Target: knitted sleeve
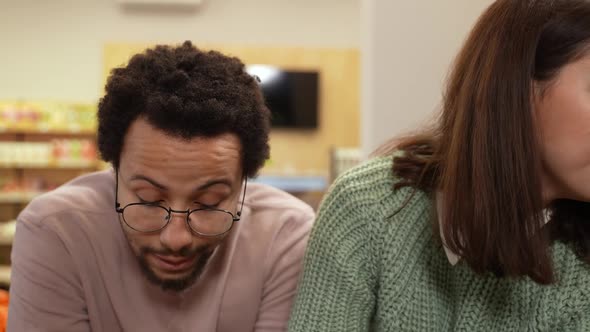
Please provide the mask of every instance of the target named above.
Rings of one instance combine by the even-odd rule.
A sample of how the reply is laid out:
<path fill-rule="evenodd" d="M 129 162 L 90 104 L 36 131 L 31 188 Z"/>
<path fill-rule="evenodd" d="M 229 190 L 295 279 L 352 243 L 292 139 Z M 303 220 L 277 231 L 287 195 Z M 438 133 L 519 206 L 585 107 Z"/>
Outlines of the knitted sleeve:
<path fill-rule="evenodd" d="M 368 331 L 373 314 L 376 298 L 375 300 L 378 258 L 374 257 L 379 251 L 375 249 L 369 225 L 372 218 L 370 209 L 374 204 L 374 198 L 370 186 L 360 182 L 358 173 L 340 178 L 331 189 L 323 202 L 311 234 L 304 262 L 304 270 L 299 286 L 298 293 L 289 324 L 289 331 L 296 332 L 353 331 L 357 332 Z"/>

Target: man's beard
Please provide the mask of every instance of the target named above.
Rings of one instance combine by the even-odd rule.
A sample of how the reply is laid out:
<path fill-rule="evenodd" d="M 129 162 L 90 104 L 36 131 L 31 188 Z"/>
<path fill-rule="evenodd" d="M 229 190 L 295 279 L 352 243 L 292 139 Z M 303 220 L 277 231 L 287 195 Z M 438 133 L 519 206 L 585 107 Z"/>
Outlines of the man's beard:
<path fill-rule="evenodd" d="M 145 246 L 137 257 L 144 275 L 149 281 L 158 286 L 165 291 L 179 292 L 184 290 L 193 285 L 202 273 L 213 252 L 213 249 L 206 247 L 199 248 L 191 251 L 185 248 L 176 254 L 166 250 L 158 250 Z M 146 257 L 147 254 L 173 255 L 184 257 L 191 257 L 195 255 L 200 255 L 191 268 L 191 273 L 181 279 L 165 279 L 158 277 L 148 263 Z"/>

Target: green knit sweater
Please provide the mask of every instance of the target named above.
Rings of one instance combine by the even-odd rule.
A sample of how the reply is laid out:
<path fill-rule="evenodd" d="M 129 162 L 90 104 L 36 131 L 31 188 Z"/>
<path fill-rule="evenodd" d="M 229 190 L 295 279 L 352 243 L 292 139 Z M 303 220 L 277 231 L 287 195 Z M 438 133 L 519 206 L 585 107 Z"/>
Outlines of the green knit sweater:
<path fill-rule="evenodd" d="M 360 331 L 590 331 L 590 266 L 578 259 L 569 247 L 557 242 L 551 248 L 558 282 L 550 286 L 539 285 L 526 278 L 517 280 L 477 275 L 461 262 L 454 266 L 450 264 L 442 247 L 433 235 L 432 218 L 433 201 L 425 194 L 418 191 L 400 212 L 390 217 L 409 198 L 412 188 L 405 188 L 393 193 L 392 186 L 395 180 L 391 174 L 392 157 L 381 157 L 370 161 L 346 173 L 338 179 L 323 202 L 308 244 L 303 273 L 289 326 L 290 332 Z"/>

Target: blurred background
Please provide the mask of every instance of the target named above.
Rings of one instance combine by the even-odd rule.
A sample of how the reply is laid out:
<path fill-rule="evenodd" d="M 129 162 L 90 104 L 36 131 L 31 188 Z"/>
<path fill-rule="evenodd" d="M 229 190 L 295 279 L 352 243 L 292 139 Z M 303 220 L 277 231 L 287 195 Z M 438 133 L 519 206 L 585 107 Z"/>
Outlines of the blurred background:
<path fill-rule="evenodd" d="M 388 138 L 399 136 L 429 122 L 436 114 L 449 65 L 473 23 L 492 0 L 436 0 L 416 1 L 384 0 L 5 0 L 0 1 L 0 287 L 9 287 L 10 251 L 16 217 L 31 199 L 81 174 L 109 167 L 98 160 L 95 143 L 96 105 L 103 92 L 104 83 L 111 69 L 125 64 L 131 55 L 157 43 L 177 44 L 190 39 L 198 48 L 215 49 L 242 59 L 250 72 L 260 77 L 263 91 L 275 119 L 271 135 L 271 158 L 255 181 L 267 183 L 290 192 L 316 208 L 333 179 L 347 169 L 359 163 Z"/>

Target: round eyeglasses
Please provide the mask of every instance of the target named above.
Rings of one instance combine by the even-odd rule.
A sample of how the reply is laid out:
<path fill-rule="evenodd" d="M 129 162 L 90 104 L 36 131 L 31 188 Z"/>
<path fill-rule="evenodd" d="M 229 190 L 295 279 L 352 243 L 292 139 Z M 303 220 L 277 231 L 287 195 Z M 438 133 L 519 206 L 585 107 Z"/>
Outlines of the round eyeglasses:
<path fill-rule="evenodd" d="M 135 231 L 148 233 L 160 231 L 166 227 L 172 218 L 172 213 L 187 213 L 186 222 L 191 230 L 198 235 L 208 237 L 213 237 L 220 236 L 230 231 L 234 223 L 240 220 L 247 184 L 247 179 L 245 179 L 241 205 L 240 210 L 235 215 L 229 211 L 212 207 L 205 206 L 197 209 L 177 210 L 154 203 L 144 203 L 140 202 L 128 204 L 121 208 L 118 199 L 118 173 L 116 181 L 115 209 L 122 217 L 123 222 L 129 227 Z"/>

